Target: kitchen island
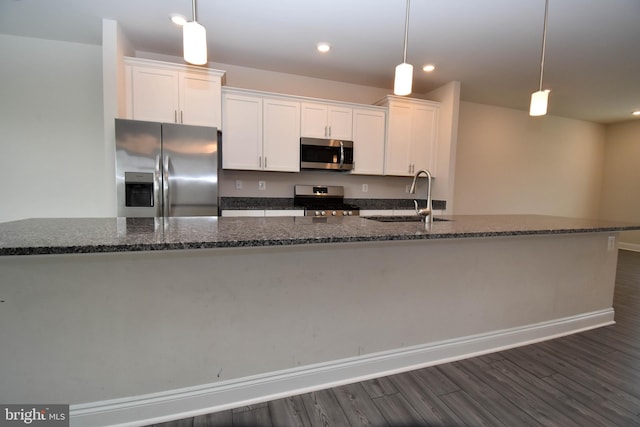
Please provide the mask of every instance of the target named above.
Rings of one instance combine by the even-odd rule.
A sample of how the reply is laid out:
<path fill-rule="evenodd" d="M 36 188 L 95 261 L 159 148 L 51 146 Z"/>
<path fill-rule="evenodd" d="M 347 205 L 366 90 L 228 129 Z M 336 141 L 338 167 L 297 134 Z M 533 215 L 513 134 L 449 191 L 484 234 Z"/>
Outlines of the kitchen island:
<path fill-rule="evenodd" d="M 456 216 L 434 223 L 429 231 L 422 223 L 387 223 L 358 218 L 315 220 L 311 217 L 127 219 L 123 218 L 33 219 L 0 224 L 0 381 L 0 402 L 53 402 L 72 403 L 72 425 L 143 424 L 215 411 L 471 356 L 610 324 L 615 320 L 612 305 L 619 230 L 640 229 L 638 225 L 583 219 L 517 215 L 513 216 Z"/>

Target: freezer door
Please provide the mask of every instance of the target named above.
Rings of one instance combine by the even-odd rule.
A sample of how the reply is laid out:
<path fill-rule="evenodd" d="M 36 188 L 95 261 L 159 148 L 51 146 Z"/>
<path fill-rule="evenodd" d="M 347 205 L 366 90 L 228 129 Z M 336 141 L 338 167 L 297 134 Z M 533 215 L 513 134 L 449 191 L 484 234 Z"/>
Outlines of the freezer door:
<path fill-rule="evenodd" d="M 164 216 L 218 216 L 219 212 L 218 201 L 218 155 L 217 128 L 164 123 L 162 127 L 163 183 L 163 194 Z"/>
<path fill-rule="evenodd" d="M 162 193 L 161 170 L 161 123 L 120 119 L 115 119 L 116 155 L 116 178 L 117 208 L 118 216 L 125 217 L 156 217 L 162 215 L 161 206 Z"/>

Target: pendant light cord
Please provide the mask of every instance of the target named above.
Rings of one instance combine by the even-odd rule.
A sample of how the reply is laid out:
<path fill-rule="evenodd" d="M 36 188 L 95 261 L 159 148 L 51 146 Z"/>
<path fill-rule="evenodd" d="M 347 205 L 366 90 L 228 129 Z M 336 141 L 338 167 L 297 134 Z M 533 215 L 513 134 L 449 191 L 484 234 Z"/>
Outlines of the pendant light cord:
<path fill-rule="evenodd" d="M 404 47 L 403 58 L 403 63 L 406 63 L 407 50 L 408 36 L 409 14 L 410 4 L 410 0 L 407 0 L 406 12 L 405 27 Z"/>
<path fill-rule="evenodd" d="M 543 81 L 544 65 L 546 45 L 547 24 L 548 14 L 548 8 L 549 0 L 545 0 L 545 8 L 544 17 L 543 34 L 542 43 L 541 58 L 540 75 L 540 79 L 539 90 L 542 91 Z"/>
<path fill-rule="evenodd" d="M 196 0 L 192 0 L 192 4 L 193 18 L 193 22 L 197 22 L 196 4 Z"/>

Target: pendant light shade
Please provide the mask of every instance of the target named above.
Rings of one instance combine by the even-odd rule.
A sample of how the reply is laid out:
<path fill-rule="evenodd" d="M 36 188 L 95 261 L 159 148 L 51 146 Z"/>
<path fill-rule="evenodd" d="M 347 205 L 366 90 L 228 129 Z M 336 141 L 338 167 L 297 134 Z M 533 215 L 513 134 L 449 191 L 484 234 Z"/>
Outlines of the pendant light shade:
<path fill-rule="evenodd" d="M 546 44 L 547 25 L 548 15 L 548 6 L 549 0 L 545 0 L 545 5 L 544 20 L 540 68 L 540 73 L 539 90 L 531 95 L 530 112 L 530 116 L 539 116 L 546 115 L 547 111 L 548 99 L 549 90 L 542 90 L 543 84 L 544 65 Z"/>
<path fill-rule="evenodd" d="M 401 96 L 409 95 L 412 90 L 413 66 L 406 62 L 407 47 L 409 18 L 410 0 L 407 0 L 406 7 L 405 32 L 403 56 L 403 63 L 396 66 L 394 84 L 394 94 Z"/>
<path fill-rule="evenodd" d="M 547 111 L 548 97 L 549 92 L 542 90 L 540 91 L 534 92 L 531 96 L 530 113 L 529 111 L 530 116 L 539 116 L 546 115 Z"/>
<path fill-rule="evenodd" d="M 413 66 L 405 62 L 404 63 L 398 65 L 395 70 L 394 91 L 395 95 L 403 96 L 411 94 L 412 88 Z"/>
<path fill-rule="evenodd" d="M 183 52 L 185 61 L 192 64 L 199 65 L 203 65 L 207 63 L 207 53 L 206 30 L 203 26 L 198 23 L 196 19 L 196 1 L 193 0 L 193 21 L 186 23 L 183 27 Z"/>

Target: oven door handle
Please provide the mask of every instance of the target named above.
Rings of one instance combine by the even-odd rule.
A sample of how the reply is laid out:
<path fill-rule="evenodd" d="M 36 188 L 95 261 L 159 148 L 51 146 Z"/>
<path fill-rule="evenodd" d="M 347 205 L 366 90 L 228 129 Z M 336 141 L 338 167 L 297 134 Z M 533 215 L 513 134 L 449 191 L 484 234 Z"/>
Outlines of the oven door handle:
<path fill-rule="evenodd" d="M 339 166 L 341 170 L 344 164 L 344 145 L 342 141 L 339 141 L 340 147 L 340 161 Z"/>

